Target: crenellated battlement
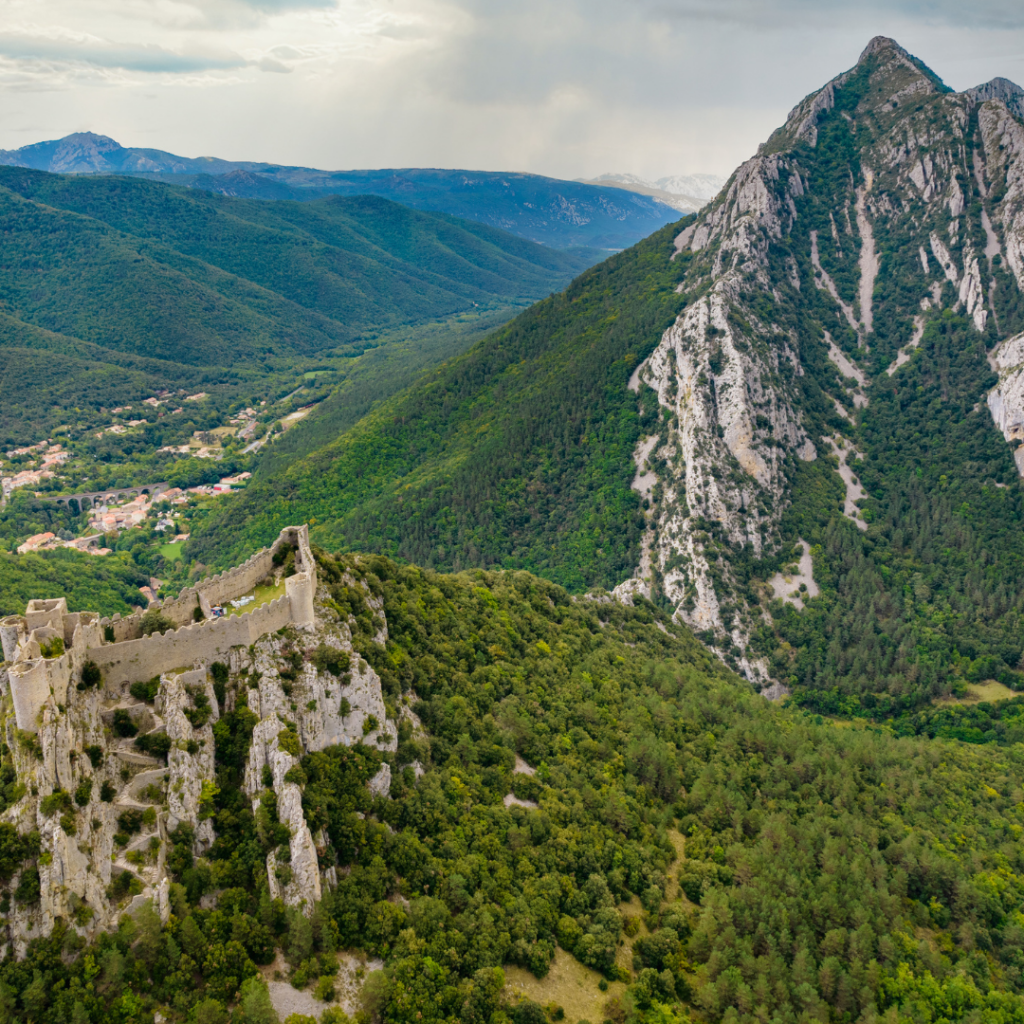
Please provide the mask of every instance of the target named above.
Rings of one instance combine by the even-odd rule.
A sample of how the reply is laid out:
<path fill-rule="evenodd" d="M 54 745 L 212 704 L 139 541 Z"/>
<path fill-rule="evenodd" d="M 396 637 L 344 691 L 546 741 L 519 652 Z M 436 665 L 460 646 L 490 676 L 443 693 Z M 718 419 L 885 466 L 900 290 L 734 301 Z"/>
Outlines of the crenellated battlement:
<path fill-rule="evenodd" d="M 42 707 L 48 702 L 63 703 L 69 684 L 78 682 L 85 662 L 94 662 L 101 670 L 106 688 L 116 694 L 124 684 L 149 679 L 162 673 L 198 662 L 227 661 L 231 647 L 250 646 L 261 636 L 288 625 L 309 626 L 314 624 L 313 601 L 317 584 L 316 568 L 308 538 L 308 526 L 286 527 L 271 547 L 262 549 L 240 565 L 183 589 L 177 597 L 154 605 L 176 628 L 144 637 L 141 622 L 144 612 L 101 619 L 94 612 L 68 613 L 65 598 L 29 602 L 24 616 L 9 616 L 0 623 L 0 632 L 18 728 L 36 732 Z M 284 579 L 285 594 L 269 602 L 230 616 L 213 618 L 211 608 L 250 593 L 260 581 L 274 573 L 274 557 L 285 547 L 295 548 L 295 574 Z M 58 637 L 65 643 L 65 654 L 44 659 L 41 649 Z M 113 641 L 104 639 L 107 631 L 113 632 Z"/>
<path fill-rule="evenodd" d="M 155 608 L 180 627 L 194 622 L 197 607 L 205 619 L 212 616 L 212 607 L 240 597 L 253 590 L 257 583 L 274 572 L 274 557 L 282 547 L 294 547 L 296 551 L 296 567 L 299 571 L 299 557 L 304 546 L 308 552 L 308 527 L 286 527 L 271 547 L 259 550 L 238 566 L 210 576 L 190 586 L 183 588 L 176 597 L 156 602 L 148 608 L 124 617 L 118 614 L 102 621 L 102 625 L 113 629 L 116 643 L 141 637 L 141 619 L 145 612 Z"/>

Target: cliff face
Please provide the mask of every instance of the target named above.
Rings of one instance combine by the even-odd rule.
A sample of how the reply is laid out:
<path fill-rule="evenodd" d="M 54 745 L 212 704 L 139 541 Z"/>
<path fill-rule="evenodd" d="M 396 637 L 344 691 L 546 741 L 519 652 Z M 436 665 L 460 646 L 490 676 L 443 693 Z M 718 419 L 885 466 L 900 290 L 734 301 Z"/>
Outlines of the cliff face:
<path fill-rule="evenodd" d="M 767 614 L 763 595 L 753 594 L 738 578 L 731 553 L 744 550 L 755 559 L 780 548 L 780 523 L 791 501 L 796 463 L 829 457 L 846 487 L 845 516 L 863 530 L 867 525 L 859 508 L 869 496 L 860 485 L 856 428 L 871 400 L 871 381 L 899 374 L 920 342 L 926 323 L 948 310 L 964 314 L 988 346 L 1007 336 L 1024 275 L 1024 128 L 1020 122 L 1022 91 L 1003 79 L 961 94 L 949 92 L 935 75 L 888 38 L 874 38 L 856 65 L 798 104 L 782 127 L 736 172 L 721 193 L 676 239 L 676 258 L 687 265 L 679 289 L 688 305 L 629 383 L 635 391 L 654 390 L 661 412 L 658 434 L 643 439 L 636 450 L 636 487 L 647 499 L 647 529 L 640 567 L 616 592 L 665 599 L 721 653 L 727 653 L 752 680 L 768 681 L 768 663 L 749 652 L 749 638 Z M 987 400 L 1008 441 L 1021 441 L 1024 405 L 1019 377 L 1024 370 L 1019 338 L 1005 343 L 995 357 L 1002 380 Z M 899 288 L 892 288 L 883 268 L 900 274 Z"/>
<path fill-rule="evenodd" d="M 46 664 L 65 662 L 71 680 L 60 700 L 47 693 L 31 731 L 18 728 L 12 696 L 14 657 L 0 667 L 2 729 L 17 789 L 0 818 L 24 835 L 39 832 L 39 856 L 24 863 L 7 885 L 3 942 L 21 956 L 32 938 L 49 934 L 59 917 L 87 936 L 114 926 L 120 915 L 152 900 L 164 918 L 169 914 L 170 850 L 185 837 L 195 858 L 207 855 L 216 839 L 212 801 L 219 778 L 214 727 L 223 714 L 248 706 L 252 733 L 242 787 L 258 816 L 262 803 L 273 802 L 273 815 L 288 834 L 266 857 L 270 895 L 308 911 L 337 876 L 332 857 L 322 859 L 330 840 L 312 834 L 304 816 L 301 787 L 290 773 L 305 754 L 337 744 L 363 743 L 386 755 L 397 748 L 397 727 L 385 706 L 379 677 L 353 645 L 354 618 L 339 611 L 325 585 L 316 590 L 313 623 L 289 625 L 259 638 L 251 647 L 233 647 L 223 661 L 196 660 L 152 679 L 110 684 L 89 674 L 86 643 L 99 643 L 99 622 L 87 620 L 96 637 L 77 627 L 76 640 L 60 658 L 41 659 Z M 364 579 L 352 576 L 345 581 L 370 611 L 382 643 L 388 634 L 382 606 Z M 373 795 L 386 797 L 391 776 L 386 763 L 369 785 Z M 23 626 L 21 645 L 32 643 Z M 5 641 L 12 639 L 9 619 Z"/>

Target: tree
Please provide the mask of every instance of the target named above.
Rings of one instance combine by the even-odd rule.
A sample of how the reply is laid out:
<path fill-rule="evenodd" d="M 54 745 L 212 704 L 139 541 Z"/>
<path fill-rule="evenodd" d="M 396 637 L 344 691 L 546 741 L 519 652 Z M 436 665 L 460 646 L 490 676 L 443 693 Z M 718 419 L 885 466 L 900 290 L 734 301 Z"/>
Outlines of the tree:
<path fill-rule="evenodd" d="M 267 987 L 261 977 L 248 978 L 241 986 L 239 1000 L 242 1021 L 246 1024 L 279 1024 L 279 1017 L 272 1004 Z"/>

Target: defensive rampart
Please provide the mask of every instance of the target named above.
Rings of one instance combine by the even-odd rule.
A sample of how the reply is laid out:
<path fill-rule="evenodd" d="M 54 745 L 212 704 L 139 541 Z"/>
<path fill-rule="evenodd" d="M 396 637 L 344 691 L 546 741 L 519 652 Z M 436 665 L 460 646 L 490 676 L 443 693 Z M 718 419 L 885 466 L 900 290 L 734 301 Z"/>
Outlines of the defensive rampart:
<path fill-rule="evenodd" d="M 259 582 L 274 573 L 274 557 L 283 547 L 294 547 L 296 551 L 296 573 L 301 576 L 306 561 L 310 562 L 310 569 L 315 573 L 308 541 L 308 527 L 286 527 L 270 548 L 261 549 L 242 564 L 224 572 L 207 578 L 181 591 L 177 597 L 154 603 L 146 611 L 157 609 L 178 627 L 196 622 L 196 608 L 205 619 L 211 617 L 213 606 L 220 605 L 252 592 Z M 141 619 L 145 612 L 140 610 L 127 617 L 115 616 L 102 622 L 103 627 L 110 627 L 113 632 L 113 642 L 118 643 L 142 637 Z"/>
<path fill-rule="evenodd" d="M 252 645 L 262 634 L 275 631 L 293 622 L 291 599 L 286 595 L 244 614 L 229 616 L 184 626 L 163 633 L 119 643 L 105 644 L 89 650 L 88 655 L 101 669 L 107 690 L 116 690 L 125 683 L 148 679 L 176 668 L 188 667 L 197 661 L 208 662 L 227 661 L 231 647 Z"/>
<path fill-rule="evenodd" d="M 285 528 L 271 548 L 262 550 L 237 567 L 182 591 L 177 598 L 156 606 L 177 628 L 143 637 L 140 612 L 126 618 L 98 619 L 94 612 L 68 613 L 65 599 L 29 602 L 25 616 L 11 616 L 0 622 L 0 631 L 18 727 L 35 732 L 40 712 L 47 701 L 64 702 L 68 683 L 78 683 L 85 662 L 94 662 L 102 672 L 105 688 L 115 695 L 124 684 L 148 679 L 168 671 L 202 662 L 226 661 L 232 647 L 251 645 L 262 635 L 289 625 L 312 625 L 317 576 L 306 526 Z M 294 574 L 285 578 L 285 595 L 234 615 L 193 620 L 197 606 L 208 617 L 212 607 L 251 593 L 257 584 L 275 571 L 274 556 L 285 547 L 294 548 Z M 50 643 L 54 637 L 63 637 L 68 654 L 44 659 L 39 644 Z"/>
<path fill-rule="evenodd" d="M 125 619 L 102 620 L 114 630 L 114 641 L 89 650 L 87 656 L 101 668 L 106 688 L 115 690 L 125 683 L 148 679 L 167 671 L 201 661 L 226 660 L 231 647 L 251 645 L 260 636 L 288 625 L 313 625 L 313 604 L 317 583 L 315 563 L 308 540 L 308 526 L 285 528 L 270 548 L 261 550 L 241 565 L 182 591 L 177 598 L 155 606 L 179 628 L 150 636 L 141 636 L 141 612 Z M 240 614 L 192 622 L 197 605 L 206 616 L 212 607 L 250 593 L 259 582 L 274 572 L 274 556 L 284 547 L 294 547 L 295 574 L 285 579 L 285 596 Z"/>

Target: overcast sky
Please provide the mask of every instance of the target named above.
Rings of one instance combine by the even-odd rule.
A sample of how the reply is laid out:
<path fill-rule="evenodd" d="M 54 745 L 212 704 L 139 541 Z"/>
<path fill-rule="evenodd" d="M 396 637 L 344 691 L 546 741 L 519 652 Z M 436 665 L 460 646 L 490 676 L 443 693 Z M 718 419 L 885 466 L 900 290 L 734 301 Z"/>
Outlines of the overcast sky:
<path fill-rule="evenodd" d="M 88 130 L 112 136 L 124 145 L 160 148 L 188 156 L 208 155 L 330 168 L 429 166 L 531 171 L 569 178 L 625 171 L 649 177 L 698 172 L 727 174 L 753 152 L 798 100 L 853 63 L 872 35 L 890 34 L 958 90 L 1001 75 L 1024 83 L 1024 0 L 532 0 L 0 0 L 0 149 Z"/>

